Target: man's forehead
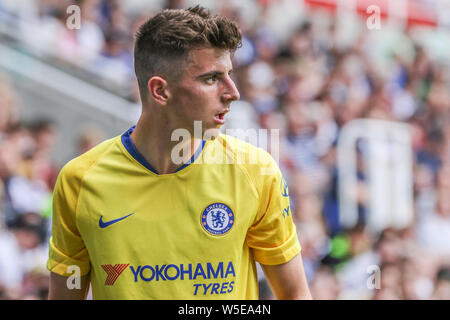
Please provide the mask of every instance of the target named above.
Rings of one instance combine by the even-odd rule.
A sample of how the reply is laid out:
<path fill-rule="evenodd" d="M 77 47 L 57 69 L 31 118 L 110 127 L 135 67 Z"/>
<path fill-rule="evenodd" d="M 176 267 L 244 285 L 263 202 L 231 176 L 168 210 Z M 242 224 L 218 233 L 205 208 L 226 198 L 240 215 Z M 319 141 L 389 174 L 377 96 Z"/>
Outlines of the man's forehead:
<path fill-rule="evenodd" d="M 198 72 L 207 71 L 207 69 L 220 68 L 232 68 L 231 61 L 230 51 L 228 50 L 212 48 L 203 48 L 199 49 L 194 49 L 190 51 L 187 57 L 186 62 L 187 62 L 186 67 L 188 69 L 192 72 Z"/>

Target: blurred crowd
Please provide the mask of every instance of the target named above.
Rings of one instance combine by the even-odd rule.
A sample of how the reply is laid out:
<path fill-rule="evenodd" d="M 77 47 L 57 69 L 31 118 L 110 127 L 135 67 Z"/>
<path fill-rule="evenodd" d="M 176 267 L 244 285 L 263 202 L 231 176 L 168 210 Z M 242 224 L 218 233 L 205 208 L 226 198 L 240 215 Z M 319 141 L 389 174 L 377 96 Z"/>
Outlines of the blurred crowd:
<path fill-rule="evenodd" d="M 227 128 L 249 128 L 280 129 L 280 149 L 279 164 L 289 186 L 293 214 L 302 248 L 302 255 L 312 294 L 315 299 L 450 299 L 450 125 L 450 69 L 445 62 L 433 59 L 433 55 L 416 41 L 408 29 L 401 30 L 402 40 L 410 46 L 405 55 L 392 51 L 383 70 L 373 61 L 374 43 L 363 20 L 357 37 L 347 46 L 342 45 L 337 34 L 336 20 L 332 18 L 326 28 L 320 20 L 307 16 L 282 39 L 268 23 L 272 1 L 253 1 L 259 17 L 250 23 L 243 18 L 240 10 L 230 4 L 220 6 L 216 11 L 235 20 L 244 32 L 243 45 L 234 55 L 234 77 L 242 98 L 233 104 Z M 27 123 L 21 123 L 15 92 L 5 79 L 0 84 L 0 214 L 2 225 L 0 232 L 0 299 L 45 299 L 48 288 L 48 273 L 45 269 L 51 212 L 51 193 L 59 168 L 51 161 L 51 151 L 57 137 L 57 129 L 51 121 L 42 119 Z M 369 197 L 368 182 L 362 171 L 359 176 L 357 197 L 359 217 L 357 225 L 349 229 L 341 225 L 339 215 L 337 141 L 342 128 L 351 121 L 358 118 L 380 119 L 408 124 L 412 131 L 414 218 L 410 225 L 401 229 L 389 228 L 373 233 L 366 228 Z M 133 35 L 139 25 L 154 12 L 149 11 L 132 14 L 123 8 L 123 2 L 110 0 L 61 1 L 35 0 L 37 19 L 52 31 L 51 47 L 61 60 L 86 64 L 98 71 L 98 76 L 113 77 L 131 88 L 129 98 L 139 104 L 133 69 Z M 66 7 L 74 3 L 80 5 L 82 26 L 78 31 L 65 28 Z M 80 155 L 98 142 L 85 136 L 75 148 Z M 261 277 L 261 299 L 273 299 L 265 280 Z M 169 8 L 186 7 L 185 1 L 166 1 L 162 6 Z"/>
<path fill-rule="evenodd" d="M 19 104 L 18 93 L 14 90 L 10 79 L 0 73 L 0 255 L 0 299 L 46 299 L 48 294 L 49 274 L 46 265 L 48 254 L 48 242 L 51 230 L 52 200 L 52 192 L 60 167 L 55 164 L 51 157 L 58 135 L 58 127 L 49 119 L 35 119 L 30 122 L 22 121 L 19 112 Z M 90 149 L 99 142 L 96 132 L 87 130 L 78 138 L 78 145 L 74 147 L 74 153 L 80 154 Z"/>
<path fill-rule="evenodd" d="M 54 134 L 52 123 L 44 119 L 26 125 L 20 122 L 16 92 L 13 91 L 6 78 L 1 78 L 0 83 L 0 211 L 1 215 L 0 228 L 0 298 L 7 299 L 35 298 L 40 299 L 44 298 L 48 289 L 48 274 L 45 268 L 47 252 L 45 243 L 49 228 L 48 219 L 51 214 L 51 191 L 58 171 L 52 164 L 50 157 Z"/>

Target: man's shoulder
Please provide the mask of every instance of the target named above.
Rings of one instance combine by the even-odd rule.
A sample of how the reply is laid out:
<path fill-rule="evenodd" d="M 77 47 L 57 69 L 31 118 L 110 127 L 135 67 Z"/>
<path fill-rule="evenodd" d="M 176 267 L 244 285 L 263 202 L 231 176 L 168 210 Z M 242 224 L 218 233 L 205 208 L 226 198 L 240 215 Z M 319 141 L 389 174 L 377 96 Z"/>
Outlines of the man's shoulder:
<path fill-rule="evenodd" d="M 250 143 L 236 137 L 230 135 L 224 134 L 220 134 L 218 138 L 219 142 L 229 151 L 233 152 L 234 154 L 250 156 L 256 155 L 258 157 L 262 160 L 272 159 L 272 157 L 267 151 L 260 147 L 258 147 Z"/>
<path fill-rule="evenodd" d="M 245 168 L 250 174 L 258 175 L 275 174 L 278 170 L 278 165 L 270 153 L 262 148 L 235 137 L 226 134 L 222 134 L 218 137 L 219 145 L 225 149 L 228 156 L 233 158 L 233 162 Z"/>
<path fill-rule="evenodd" d="M 60 172 L 60 175 L 68 177 L 77 178 L 81 179 L 90 168 L 98 162 L 100 158 L 104 157 L 111 148 L 113 146 L 116 144 L 119 137 L 115 137 L 104 141 L 99 144 L 86 152 L 74 158 L 64 165 Z"/>

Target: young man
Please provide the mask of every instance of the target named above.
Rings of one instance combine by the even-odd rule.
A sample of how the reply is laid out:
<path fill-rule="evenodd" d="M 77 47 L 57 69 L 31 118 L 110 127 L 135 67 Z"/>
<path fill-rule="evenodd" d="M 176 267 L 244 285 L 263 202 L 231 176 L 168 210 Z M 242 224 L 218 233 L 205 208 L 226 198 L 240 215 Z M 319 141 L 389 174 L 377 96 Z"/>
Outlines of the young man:
<path fill-rule="evenodd" d="M 308 299 L 310 295 L 303 269 L 298 239 L 290 210 L 287 189 L 276 162 L 265 151 L 218 132 L 232 101 L 239 99 L 239 93 L 230 77 L 232 69 L 231 55 L 241 43 L 241 34 L 236 25 L 223 17 L 211 15 L 199 6 L 185 10 L 165 10 L 143 24 L 137 35 L 135 47 L 135 66 L 143 107 L 138 123 L 121 136 L 109 140 L 70 162 L 61 170 L 54 193 L 54 214 L 48 266 L 51 273 L 49 299 L 84 299 L 90 282 L 94 299 L 258 299 L 258 288 L 255 261 L 260 262 L 275 296 L 280 299 Z M 70 266 L 79 266 L 82 277 L 80 290 L 67 288 Z M 172 139 L 177 130 L 194 138 L 179 142 Z M 196 131 L 194 121 L 201 121 L 201 135 L 212 137 L 205 142 Z M 252 161 L 254 154 L 260 161 Z"/>

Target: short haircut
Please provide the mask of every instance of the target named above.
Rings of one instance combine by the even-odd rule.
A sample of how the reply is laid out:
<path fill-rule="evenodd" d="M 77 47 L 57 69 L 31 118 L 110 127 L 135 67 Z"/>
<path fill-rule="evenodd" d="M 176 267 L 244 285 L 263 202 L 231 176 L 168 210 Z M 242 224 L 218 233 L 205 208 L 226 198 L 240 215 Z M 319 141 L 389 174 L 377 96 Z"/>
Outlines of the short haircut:
<path fill-rule="evenodd" d="M 241 45 L 241 33 L 237 25 L 225 17 L 217 15 L 211 15 L 208 10 L 198 5 L 187 9 L 167 9 L 157 14 L 144 23 L 139 29 L 136 35 L 134 53 L 135 71 L 142 101 L 147 98 L 147 82 L 153 76 L 159 75 L 170 81 L 178 81 L 183 71 L 183 63 L 192 49 L 213 48 L 228 50 L 232 53 Z"/>

